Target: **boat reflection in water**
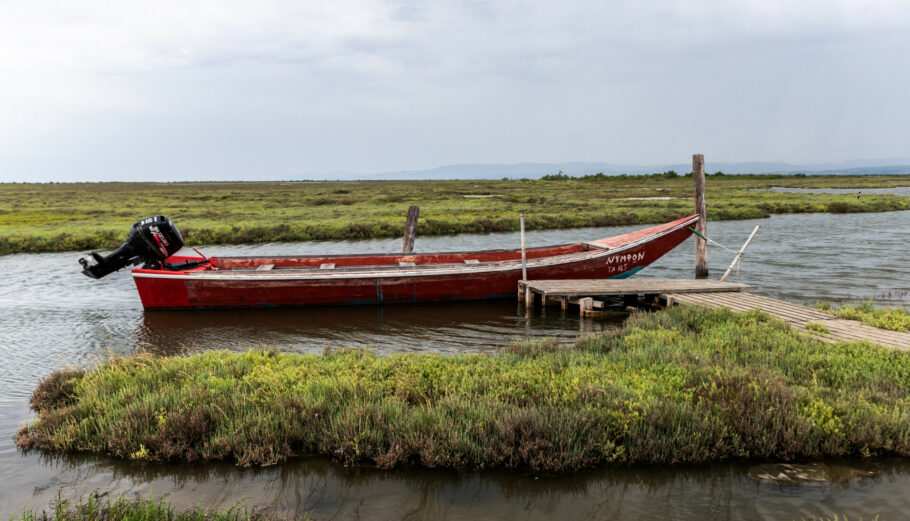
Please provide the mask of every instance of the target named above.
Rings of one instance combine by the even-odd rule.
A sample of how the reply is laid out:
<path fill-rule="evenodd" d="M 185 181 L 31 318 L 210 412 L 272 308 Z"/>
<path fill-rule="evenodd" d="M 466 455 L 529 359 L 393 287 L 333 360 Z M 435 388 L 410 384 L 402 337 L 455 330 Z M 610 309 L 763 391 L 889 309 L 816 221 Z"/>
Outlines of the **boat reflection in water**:
<path fill-rule="evenodd" d="M 146 350 L 163 355 L 201 351 L 207 349 L 247 350 L 251 348 L 280 346 L 285 351 L 320 353 L 324 348 L 357 347 L 372 349 L 381 354 L 408 352 L 458 353 L 463 352 L 494 352 L 511 339 L 527 337 L 554 337 L 571 343 L 578 335 L 620 327 L 623 317 L 580 319 L 577 313 L 551 309 L 544 312 L 528 313 L 513 300 L 488 300 L 470 304 L 456 303 L 400 304 L 395 305 L 258 309 L 197 310 L 190 313 L 177 313 L 170 311 L 144 311 L 133 335 Z"/>

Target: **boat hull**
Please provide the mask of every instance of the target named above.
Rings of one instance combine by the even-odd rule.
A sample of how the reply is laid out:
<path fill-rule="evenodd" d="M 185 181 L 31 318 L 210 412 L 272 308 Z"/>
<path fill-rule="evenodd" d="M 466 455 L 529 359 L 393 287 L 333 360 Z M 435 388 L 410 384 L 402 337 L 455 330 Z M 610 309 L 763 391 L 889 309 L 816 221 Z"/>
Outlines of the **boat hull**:
<path fill-rule="evenodd" d="M 156 270 L 133 270 L 134 279 L 144 307 L 148 309 L 214 308 L 370 304 L 452 301 L 515 297 L 522 271 L 520 262 L 494 262 L 489 265 L 459 266 L 420 266 L 402 268 L 320 273 L 311 269 L 304 273 L 282 272 L 227 272 L 223 271 L 171 272 Z M 688 238 L 691 232 L 688 228 L 697 217 L 663 225 L 658 233 L 627 234 L 625 242 L 617 246 L 610 246 L 611 239 L 589 243 L 592 249 L 582 253 L 532 260 L 527 263 L 528 280 L 626 277 L 650 264 Z"/>

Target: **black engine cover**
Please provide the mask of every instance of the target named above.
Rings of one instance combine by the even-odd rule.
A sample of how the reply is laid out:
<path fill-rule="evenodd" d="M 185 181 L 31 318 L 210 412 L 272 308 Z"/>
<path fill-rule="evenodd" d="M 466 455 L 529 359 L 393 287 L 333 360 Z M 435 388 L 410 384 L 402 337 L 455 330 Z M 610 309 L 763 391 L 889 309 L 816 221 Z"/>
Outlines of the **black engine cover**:
<path fill-rule="evenodd" d="M 80 259 L 84 274 L 97 279 L 127 266 L 143 263 L 153 265 L 163 261 L 181 249 L 184 244 L 182 236 L 171 220 L 164 216 L 159 215 L 140 220 L 133 224 L 124 243 L 112 253 L 106 256 L 102 256 L 93 251 L 90 255 L 95 264 L 90 264 L 88 259 Z"/>

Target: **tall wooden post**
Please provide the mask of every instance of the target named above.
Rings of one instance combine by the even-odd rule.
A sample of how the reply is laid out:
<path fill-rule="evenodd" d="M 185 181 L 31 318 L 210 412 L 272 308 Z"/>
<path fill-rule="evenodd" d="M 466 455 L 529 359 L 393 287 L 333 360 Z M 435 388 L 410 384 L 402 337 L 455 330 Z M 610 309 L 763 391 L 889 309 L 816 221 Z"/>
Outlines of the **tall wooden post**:
<path fill-rule="evenodd" d="M 706 227 L 706 194 L 704 160 L 703 154 L 694 154 L 692 160 L 692 172 L 694 184 L 694 211 L 701 216 L 695 228 L 702 236 L 707 236 Z M 707 241 L 701 237 L 696 236 L 695 251 L 695 276 L 697 279 L 708 278 Z"/>
<path fill-rule="evenodd" d="M 415 205 L 411 205 L 408 211 L 402 247 L 402 253 L 409 253 L 413 252 L 416 234 L 416 230 L 419 213 L 419 207 Z"/>
<path fill-rule="evenodd" d="M 520 229 L 521 251 L 522 275 L 522 280 L 527 282 L 526 256 L 525 237 L 525 226 L 524 215 L 522 211 L 520 214 Z"/>

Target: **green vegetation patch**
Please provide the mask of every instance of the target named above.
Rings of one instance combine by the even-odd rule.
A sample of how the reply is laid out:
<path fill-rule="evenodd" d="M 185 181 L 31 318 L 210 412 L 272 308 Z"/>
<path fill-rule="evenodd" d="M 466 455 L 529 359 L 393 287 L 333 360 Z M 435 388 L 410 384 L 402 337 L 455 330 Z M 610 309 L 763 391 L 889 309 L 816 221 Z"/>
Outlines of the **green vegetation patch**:
<path fill-rule="evenodd" d="M 819 334 L 830 334 L 829 328 L 825 325 L 821 323 L 815 322 L 810 322 L 806 324 L 806 329 L 811 332 Z"/>
<path fill-rule="evenodd" d="M 278 521 L 282 518 L 260 511 L 236 507 L 224 510 L 208 510 L 198 507 L 178 511 L 169 503 L 163 500 L 144 499 L 138 498 L 129 501 L 122 496 L 116 499 L 108 498 L 103 500 L 98 494 L 92 494 L 89 498 L 75 501 L 60 499 L 54 502 L 52 511 L 43 511 L 39 513 L 33 510 L 25 510 L 19 517 L 12 517 L 9 521 L 225 521 Z M 298 519 L 310 519 L 306 516 Z"/>
<path fill-rule="evenodd" d="M 902 308 L 876 307 L 873 301 L 865 301 L 858 305 L 846 304 L 836 308 L 827 302 L 816 303 L 816 308 L 828 312 L 836 317 L 845 319 L 856 320 L 871 326 L 902 332 L 910 332 L 910 312 Z"/>
<path fill-rule="evenodd" d="M 586 337 L 569 347 L 550 341 L 521 341 L 494 355 L 475 354 L 454 356 L 406 354 L 382 357 L 361 350 L 345 350 L 319 356 L 260 351 L 237 353 L 214 351 L 182 357 L 156 357 L 145 354 L 113 358 L 88 372 L 57 373 L 39 384 L 31 403 L 39 418 L 16 434 L 19 447 L 49 451 L 83 451 L 144 460 L 177 461 L 232 460 L 242 465 L 269 465 L 299 454 L 323 454 L 350 464 L 468 468 L 504 467 L 559 472 L 611 463 L 690 463 L 737 458 L 786 459 L 910 454 L 910 354 L 863 343 L 828 344 L 794 332 L 786 324 L 758 311 L 742 314 L 680 306 L 667 311 L 634 314 L 620 332 Z"/>
<path fill-rule="evenodd" d="M 665 174 L 649 176 L 588 176 L 582 179 L 555 175 L 543 180 L 461 181 L 384 181 L 336 182 L 0 184 L 0 254 L 23 252 L 68 251 L 119 247 L 133 221 L 161 213 L 173 218 L 190 245 L 251 243 L 311 240 L 341 240 L 396 237 L 402 234 L 409 204 L 421 206 L 418 236 L 513 231 L 519 229 L 518 212 L 525 212 L 527 229 L 561 229 L 577 227 L 660 223 L 692 214 L 692 178 Z M 910 198 L 893 195 L 865 194 L 859 198 L 852 194 L 783 193 L 759 190 L 777 186 L 803 188 L 884 188 L 910 185 L 910 176 L 712 176 L 707 180 L 708 219 L 717 220 L 761 218 L 780 213 L 873 212 L 910 209 Z"/>

